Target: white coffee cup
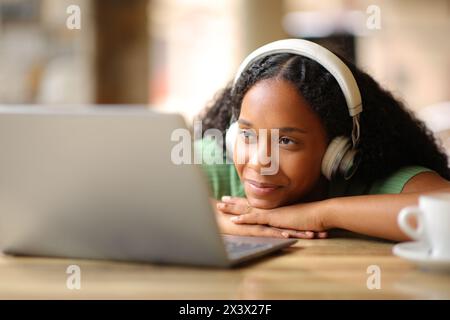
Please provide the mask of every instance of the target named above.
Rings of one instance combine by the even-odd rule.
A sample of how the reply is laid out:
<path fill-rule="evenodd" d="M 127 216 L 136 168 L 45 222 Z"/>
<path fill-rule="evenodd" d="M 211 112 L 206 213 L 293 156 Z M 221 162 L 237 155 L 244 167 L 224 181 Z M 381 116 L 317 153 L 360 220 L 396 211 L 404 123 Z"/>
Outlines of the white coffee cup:
<path fill-rule="evenodd" d="M 398 216 L 398 223 L 401 229 L 408 235 L 415 240 L 422 241 L 428 244 L 431 250 L 431 256 L 435 258 L 450 258 L 450 193 L 436 193 L 432 194 L 423 195 L 419 197 L 419 207 L 415 206 L 407 207 L 401 210 Z M 417 229 L 413 228 L 409 223 L 409 218 L 414 215 L 417 219 Z"/>

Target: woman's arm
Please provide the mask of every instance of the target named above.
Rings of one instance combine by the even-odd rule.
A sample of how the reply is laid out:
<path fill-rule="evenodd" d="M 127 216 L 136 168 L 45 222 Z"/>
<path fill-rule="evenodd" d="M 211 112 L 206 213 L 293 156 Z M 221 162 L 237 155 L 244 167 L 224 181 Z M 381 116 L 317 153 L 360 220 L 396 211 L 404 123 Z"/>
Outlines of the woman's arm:
<path fill-rule="evenodd" d="M 338 198 L 328 200 L 331 209 L 323 220 L 325 228 L 340 228 L 372 236 L 398 241 L 410 240 L 398 227 L 397 218 L 399 211 L 406 206 L 417 205 L 419 196 L 422 194 L 432 192 L 450 192 L 450 182 L 444 179 L 435 173 L 431 172 L 426 172 L 417 175 L 408 181 L 400 194 L 374 195 L 361 196 Z"/>
<path fill-rule="evenodd" d="M 238 205 L 239 199 L 232 199 L 223 211 L 236 216 L 231 220 L 238 224 L 263 224 L 275 227 L 301 230 L 322 231 L 334 228 L 338 228 L 377 237 L 398 241 L 408 240 L 407 236 L 397 227 L 397 216 L 400 210 L 404 207 L 417 204 L 419 195 L 430 192 L 450 192 L 450 182 L 432 172 L 425 172 L 417 175 L 408 181 L 400 194 L 370 195 L 334 198 L 316 202 L 298 204 L 290 206 L 269 210 L 253 208 L 249 214 L 243 214 Z M 237 204 L 231 204 L 232 200 Z"/>

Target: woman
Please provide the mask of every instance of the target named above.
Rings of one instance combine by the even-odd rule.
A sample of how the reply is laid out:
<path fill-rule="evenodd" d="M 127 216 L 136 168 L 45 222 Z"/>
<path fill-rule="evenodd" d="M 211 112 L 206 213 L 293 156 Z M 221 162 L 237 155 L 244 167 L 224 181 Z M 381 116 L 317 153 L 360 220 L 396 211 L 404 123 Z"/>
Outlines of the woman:
<path fill-rule="evenodd" d="M 265 56 L 249 65 L 239 77 L 234 85 L 230 85 L 221 92 L 202 117 L 204 131 L 213 128 L 226 132 L 233 117 L 238 119 L 238 139 L 244 147 L 255 140 L 268 139 L 257 135 L 260 129 L 276 129 L 279 133 L 278 145 L 279 155 L 278 172 L 272 175 L 261 175 L 261 168 L 268 165 L 251 159 L 251 155 L 239 162 L 234 154 L 234 164 L 204 165 L 216 199 L 221 200 L 216 203 L 219 225 L 224 233 L 242 235 L 303 238 L 326 237 L 329 229 L 338 228 L 372 236 L 399 241 L 408 239 L 397 226 L 397 215 L 400 209 L 416 203 L 420 194 L 433 191 L 450 191 L 450 171 L 446 157 L 425 126 L 406 110 L 404 106 L 388 92 L 380 87 L 371 77 L 347 61 L 341 59 L 350 70 L 359 88 L 364 109 L 359 118 L 358 166 L 351 178 L 338 175 L 327 180 L 320 167 L 331 140 L 339 136 L 352 136 L 355 123 L 351 121 L 344 94 L 334 75 L 316 61 L 299 54 L 277 53 Z M 204 153 L 211 154 L 211 150 L 223 148 L 210 139 L 204 138 L 201 142 Z"/>

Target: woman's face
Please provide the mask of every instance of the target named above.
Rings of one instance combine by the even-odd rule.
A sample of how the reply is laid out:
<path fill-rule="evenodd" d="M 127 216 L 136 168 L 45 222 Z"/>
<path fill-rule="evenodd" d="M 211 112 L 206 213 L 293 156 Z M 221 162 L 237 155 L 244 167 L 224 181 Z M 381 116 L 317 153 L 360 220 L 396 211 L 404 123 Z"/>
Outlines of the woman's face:
<path fill-rule="evenodd" d="M 238 142 L 235 147 L 234 158 L 235 166 L 245 189 L 246 195 L 250 205 L 255 207 L 269 209 L 298 202 L 311 196 L 319 187 L 319 182 L 324 180 L 321 174 L 321 162 L 327 147 L 327 137 L 326 132 L 319 118 L 310 108 L 293 84 L 285 80 L 270 79 L 257 82 L 244 96 L 238 121 L 239 125 Z M 270 159 L 273 147 L 279 147 L 279 154 L 278 171 L 272 175 L 266 175 L 262 174 L 261 168 L 272 166 L 270 162 L 258 161 L 261 157 L 255 156 L 255 151 L 265 142 L 267 147 L 263 150 Z M 275 146 L 271 142 L 270 129 L 278 129 L 279 135 Z M 260 134 L 259 129 L 267 129 L 268 135 Z M 257 141 L 257 149 L 251 147 L 254 141 Z M 238 159 L 238 153 L 242 158 Z M 243 157 L 241 152 L 245 152 Z"/>

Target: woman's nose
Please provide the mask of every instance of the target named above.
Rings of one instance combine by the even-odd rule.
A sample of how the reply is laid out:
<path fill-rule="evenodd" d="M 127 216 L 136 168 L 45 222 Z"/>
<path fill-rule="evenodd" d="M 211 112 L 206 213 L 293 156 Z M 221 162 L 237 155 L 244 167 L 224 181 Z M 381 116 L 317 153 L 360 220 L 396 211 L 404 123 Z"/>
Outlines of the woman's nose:
<path fill-rule="evenodd" d="M 249 151 L 249 159 L 247 165 L 253 169 L 260 171 L 260 174 L 265 175 L 270 175 L 278 173 L 279 159 L 278 140 L 278 134 L 273 132 L 269 135 L 266 129 L 261 129 L 259 134 L 258 143 L 250 146 Z"/>
<path fill-rule="evenodd" d="M 261 129 L 258 138 L 258 143 L 250 145 L 249 152 L 249 164 L 253 166 L 264 167 L 270 166 L 271 158 L 271 143 L 265 129 Z"/>

